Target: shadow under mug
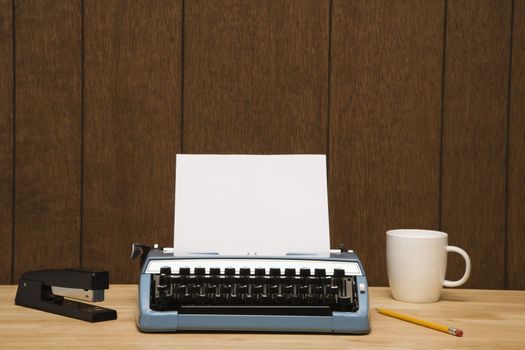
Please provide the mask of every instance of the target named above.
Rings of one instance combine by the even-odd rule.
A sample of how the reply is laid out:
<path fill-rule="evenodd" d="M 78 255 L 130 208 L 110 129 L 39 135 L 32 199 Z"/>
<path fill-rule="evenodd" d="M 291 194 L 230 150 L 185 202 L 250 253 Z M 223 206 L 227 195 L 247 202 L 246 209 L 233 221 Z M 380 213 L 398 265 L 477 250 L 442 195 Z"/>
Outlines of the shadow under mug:
<path fill-rule="evenodd" d="M 400 301 L 421 303 L 438 301 L 443 287 L 458 287 L 464 284 L 470 276 L 471 264 L 468 254 L 461 248 L 448 245 L 448 234 L 439 231 L 412 229 L 387 230 L 387 242 L 386 246 L 388 279 L 393 298 Z M 456 281 L 445 280 L 448 251 L 460 254 L 465 260 L 465 272 L 462 278 Z"/>

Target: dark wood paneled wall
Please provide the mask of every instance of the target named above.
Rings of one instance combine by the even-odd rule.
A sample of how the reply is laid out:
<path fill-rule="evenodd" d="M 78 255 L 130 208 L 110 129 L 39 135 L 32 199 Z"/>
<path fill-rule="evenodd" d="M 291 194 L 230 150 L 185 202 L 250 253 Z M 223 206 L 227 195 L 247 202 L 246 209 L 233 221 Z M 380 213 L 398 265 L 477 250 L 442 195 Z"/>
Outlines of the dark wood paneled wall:
<path fill-rule="evenodd" d="M 131 242 L 170 244 L 173 230 L 175 153 L 326 153 L 328 158 L 331 235 L 333 245 L 344 244 L 360 253 L 372 285 L 386 285 L 384 232 L 390 228 L 408 227 L 442 229 L 450 233 L 450 242 L 468 250 L 474 267 L 468 288 L 525 288 L 524 269 L 525 229 L 525 0 L 471 1 L 444 0 L 420 1 L 355 0 L 190 1 L 0 0 L 0 283 L 16 282 L 23 271 L 45 267 L 80 266 L 110 269 L 112 282 L 137 282 L 138 266 L 127 259 Z M 461 260 L 450 256 L 449 278 L 457 278 L 463 268 Z"/>
<path fill-rule="evenodd" d="M 188 1 L 185 8 L 184 85 L 184 119 L 183 152 L 192 153 L 326 153 L 328 93 L 329 2 L 324 1 L 261 1 L 248 3 L 242 0 L 222 2 Z"/>
<path fill-rule="evenodd" d="M 82 66 L 82 28 L 81 1 L 35 1 L 16 1 L 14 14 L 15 50 L 14 54 L 16 111 L 14 118 L 16 125 L 14 133 L 15 166 L 13 239 L 15 247 L 13 269 L 13 275 L 15 279 L 29 267 L 43 266 L 54 267 L 79 265 L 81 201 L 81 137 L 82 93 L 81 88 Z"/>
<path fill-rule="evenodd" d="M 483 288 L 505 288 L 505 253 L 505 227 L 506 141 L 508 112 L 509 74 L 511 35 L 512 1 L 481 0 L 477 1 L 448 1 L 444 90 L 442 188 L 442 229 L 455 234 L 450 237 L 451 244 L 469 248 L 475 276 L 467 285 Z M 463 268 L 460 264 L 451 263 L 458 276 Z M 462 259 L 454 255 L 458 262 Z M 489 256 L 491 263 L 486 263 Z"/>
<path fill-rule="evenodd" d="M 153 4 L 148 0 L 103 2 L 94 0 L 84 2 L 84 162 L 82 226 L 83 242 L 80 254 L 83 265 L 111 269 L 111 280 L 131 282 L 136 275 L 135 268 L 128 259 L 132 242 L 156 242 L 165 246 L 173 243 L 175 156 L 181 149 L 181 44 L 182 6 L 180 1 L 162 0 Z"/>
<path fill-rule="evenodd" d="M 365 267 L 374 283 L 386 284 L 385 231 L 391 228 L 407 227 L 437 229 L 439 218 L 440 105 L 444 10 L 444 2 L 398 1 L 344 1 L 334 1 L 332 11 L 332 56 L 329 170 L 331 227 L 332 243 L 342 243 L 358 252 L 363 261 L 375 261 Z"/>

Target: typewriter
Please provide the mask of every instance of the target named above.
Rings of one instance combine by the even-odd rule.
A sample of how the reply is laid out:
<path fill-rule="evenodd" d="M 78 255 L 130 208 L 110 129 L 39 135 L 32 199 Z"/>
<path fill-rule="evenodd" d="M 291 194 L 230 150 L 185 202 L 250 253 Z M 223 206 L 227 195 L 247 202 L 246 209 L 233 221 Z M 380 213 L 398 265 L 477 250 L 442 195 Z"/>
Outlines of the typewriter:
<path fill-rule="evenodd" d="M 288 332 L 367 334 L 370 330 L 369 297 L 366 275 L 357 255 L 351 251 L 333 250 L 327 255 L 291 254 L 280 256 L 260 256 L 256 255 L 238 256 L 220 255 L 216 253 L 186 253 L 176 252 L 171 248 L 150 247 L 140 244 L 132 244 L 132 259 L 141 256 L 141 272 L 140 276 L 137 325 L 140 330 L 146 332 L 211 331 Z"/>

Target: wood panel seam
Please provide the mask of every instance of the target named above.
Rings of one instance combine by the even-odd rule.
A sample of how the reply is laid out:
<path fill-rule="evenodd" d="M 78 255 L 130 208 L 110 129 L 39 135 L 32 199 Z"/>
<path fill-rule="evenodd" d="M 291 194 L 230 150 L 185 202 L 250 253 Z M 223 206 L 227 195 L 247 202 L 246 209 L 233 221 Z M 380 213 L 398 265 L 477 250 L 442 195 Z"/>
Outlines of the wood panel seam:
<path fill-rule="evenodd" d="M 444 10 L 443 33 L 442 59 L 441 94 L 441 99 L 440 128 L 440 154 L 439 158 L 438 191 L 438 224 L 439 230 L 443 230 L 442 225 L 443 217 L 442 213 L 443 191 L 443 165 L 444 127 L 445 89 L 446 56 L 447 34 L 448 0 L 444 0 Z"/>
<path fill-rule="evenodd" d="M 508 267 L 510 262 L 509 259 L 509 251 L 508 246 L 509 242 L 508 235 L 509 191 L 509 154 L 511 113 L 512 93 L 512 72 L 513 50 L 513 34 L 514 28 L 515 6 L 515 0 L 512 0 L 511 13 L 509 43 L 509 67 L 508 71 L 507 104 L 506 132 L 505 141 L 505 177 L 504 200 L 504 255 L 505 259 L 504 270 L 504 285 L 505 289 L 509 289 L 509 280 Z"/>
<path fill-rule="evenodd" d="M 332 54 L 331 56 L 332 48 L 332 26 L 333 14 L 332 16 L 333 8 L 333 0 L 329 0 L 328 21 L 328 65 L 327 70 L 328 75 L 327 98 L 327 108 L 326 149 L 325 151 L 326 157 L 327 186 L 330 187 L 330 178 L 329 174 L 330 170 L 329 166 L 330 148 L 330 125 L 331 103 L 331 94 L 332 72 Z"/>
<path fill-rule="evenodd" d="M 184 153 L 184 64 L 185 32 L 185 0 L 181 0 L 181 37 L 180 41 L 181 49 L 181 62 L 180 73 L 181 77 L 180 88 L 180 144 L 181 153 Z"/>
<path fill-rule="evenodd" d="M 85 21 L 85 1 L 81 0 L 81 45 L 80 49 L 81 53 L 81 65 L 80 69 L 81 73 L 80 75 L 81 83 L 81 95 L 80 102 L 81 106 L 80 117 L 80 169 L 80 216 L 79 214 L 80 226 L 79 251 L 79 266 L 82 267 L 83 263 L 83 247 L 84 225 L 84 152 L 84 142 L 85 106 L 85 69 L 84 71 L 85 63 L 85 39 L 84 35 Z"/>
<path fill-rule="evenodd" d="M 11 258 L 11 283 L 14 284 L 15 249 L 16 248 L 15 241 L 16 233 L 15 229 L 16 209 L 16 203 L 15 199 L 16 189 L 16 35 L 15 31 L 16 29 L 15 22 L 16 18 L 15 11 L 15 0 L 12 0 L 12 6 L 11 10 L 12 14 L 12 80 L 13 78 L 12 87 L 12 159 L 12 199 L 11 197 L 12 205 L 12 238 L 11 243 L 12 247 Z"/>

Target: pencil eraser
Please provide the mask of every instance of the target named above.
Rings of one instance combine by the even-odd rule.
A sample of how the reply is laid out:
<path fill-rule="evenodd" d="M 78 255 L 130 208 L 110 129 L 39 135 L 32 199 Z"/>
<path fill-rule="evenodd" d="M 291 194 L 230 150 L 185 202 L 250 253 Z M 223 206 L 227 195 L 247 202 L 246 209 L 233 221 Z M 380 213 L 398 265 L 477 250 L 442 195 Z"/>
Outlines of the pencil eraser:
<path fill-rule="evenodd" d="M 456 331 L 456 336 L 461 337 L 463 336 L 463 331 L 458 329 Z"/>

